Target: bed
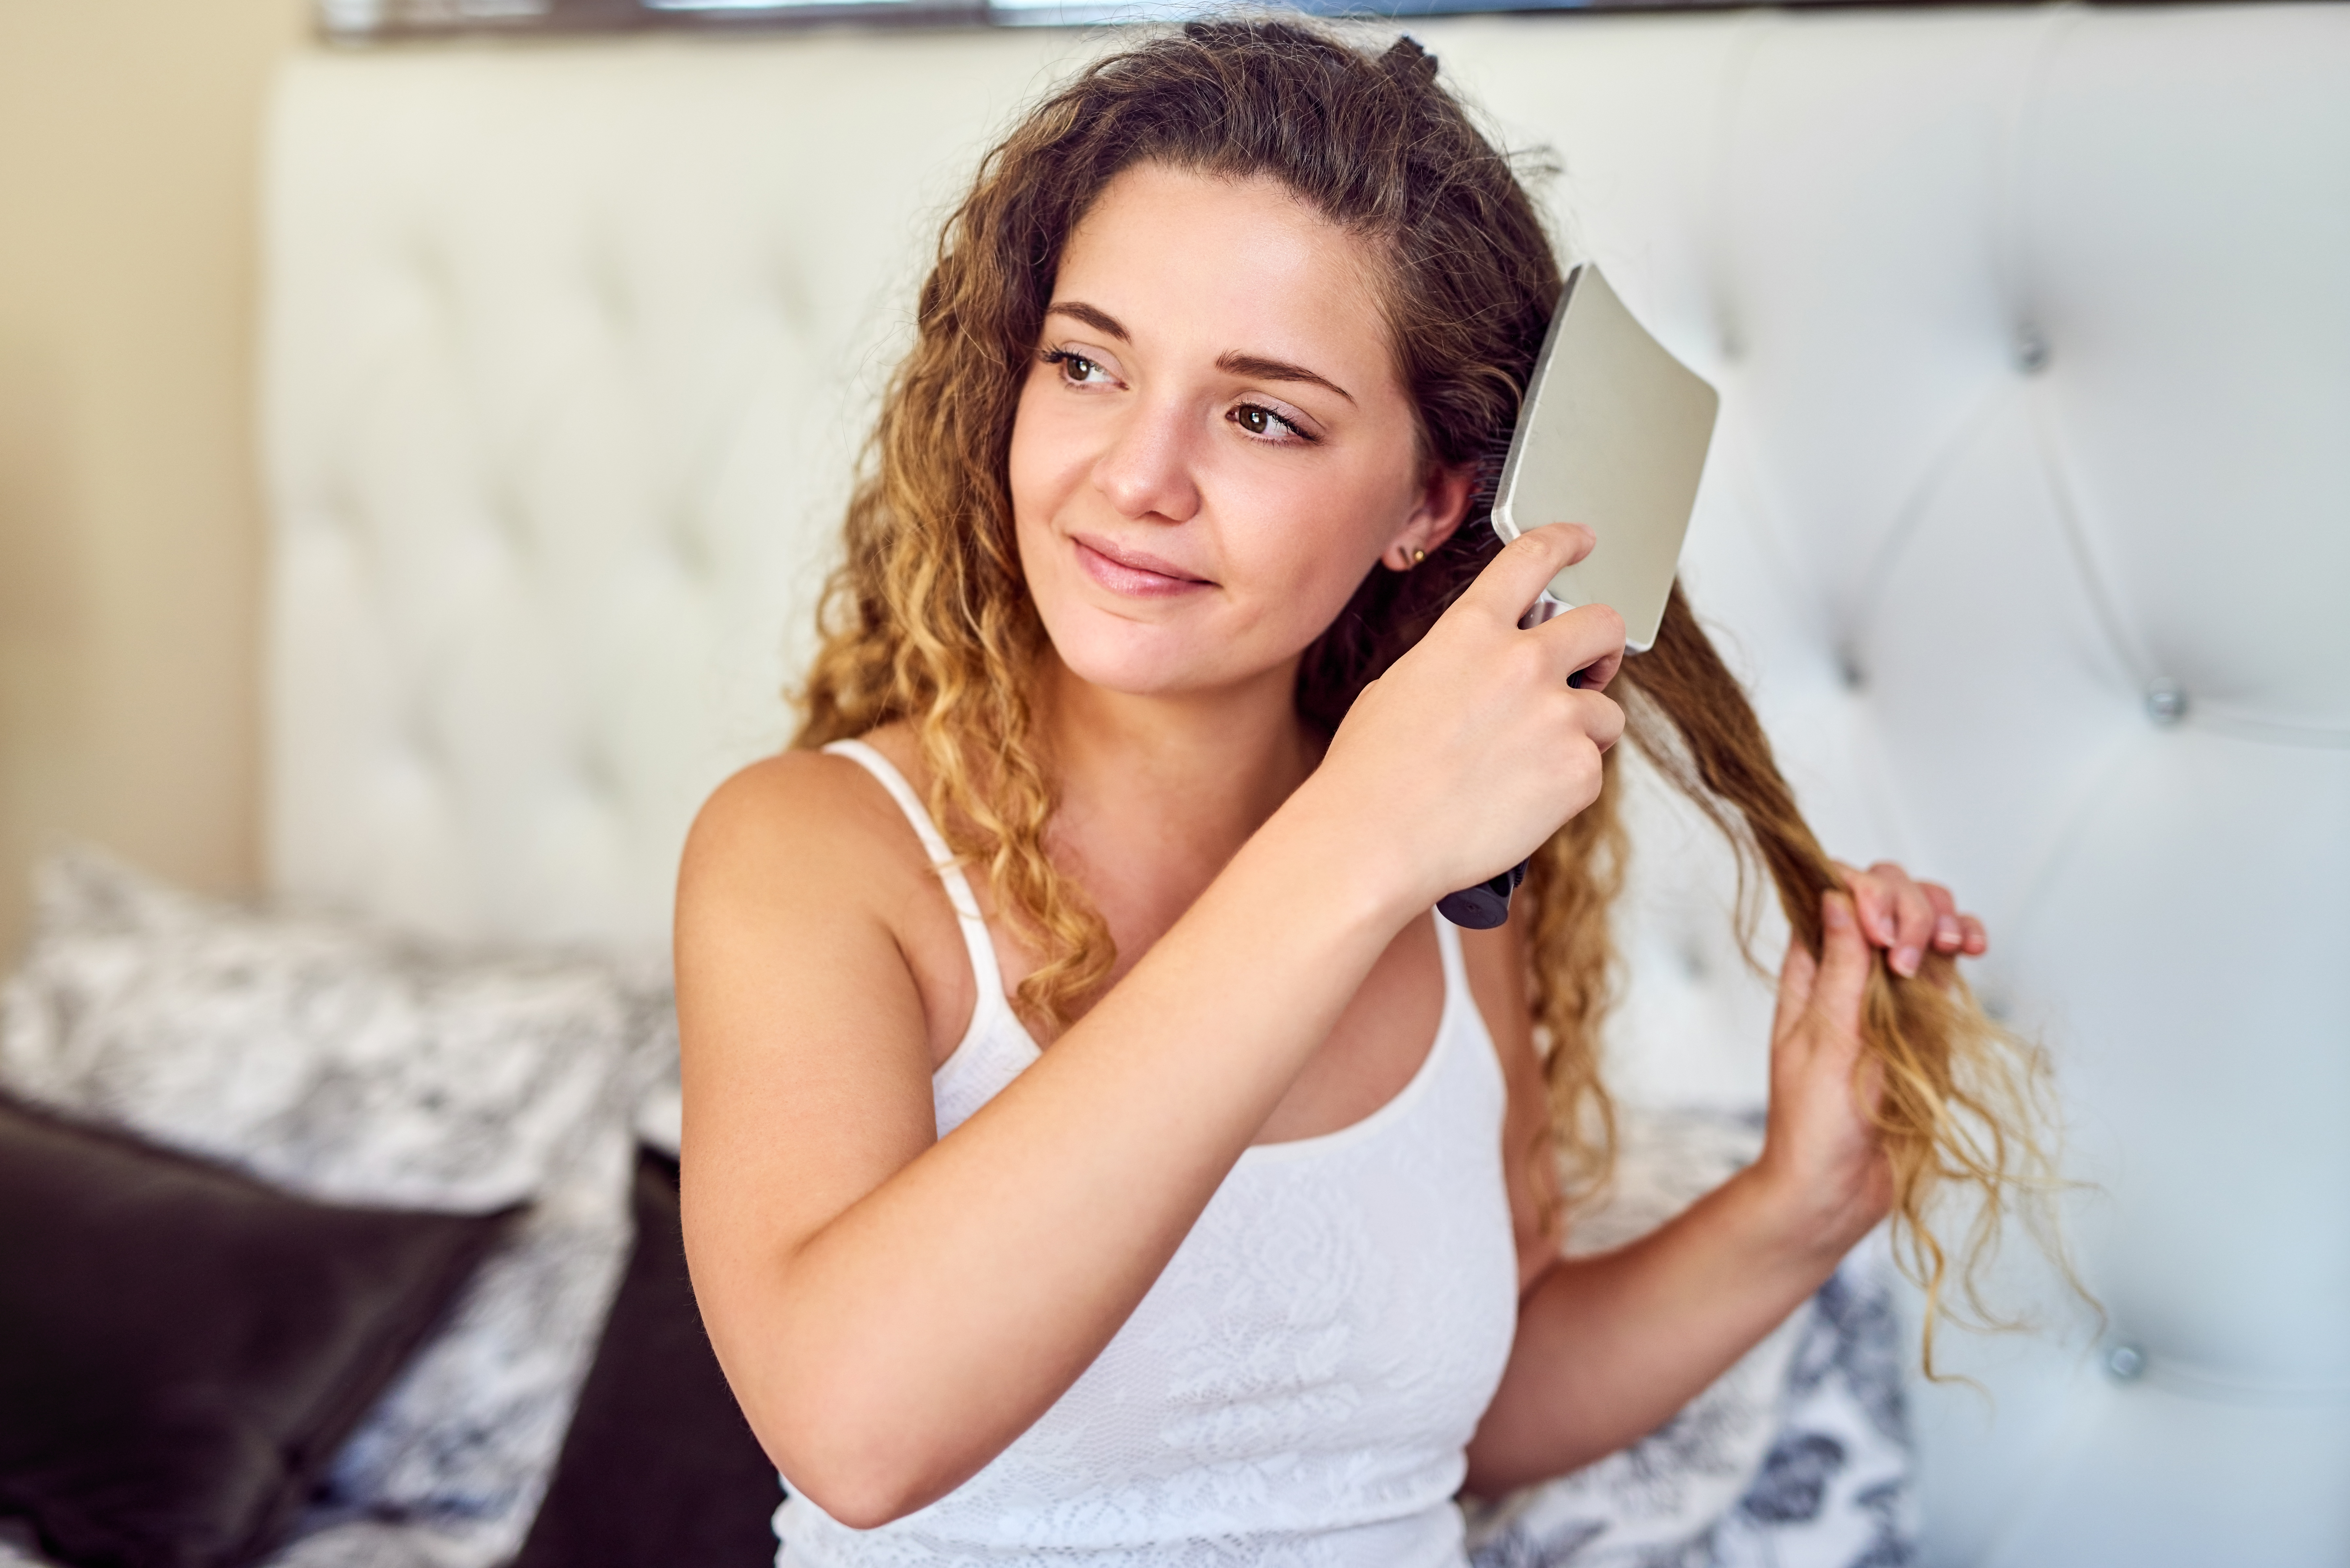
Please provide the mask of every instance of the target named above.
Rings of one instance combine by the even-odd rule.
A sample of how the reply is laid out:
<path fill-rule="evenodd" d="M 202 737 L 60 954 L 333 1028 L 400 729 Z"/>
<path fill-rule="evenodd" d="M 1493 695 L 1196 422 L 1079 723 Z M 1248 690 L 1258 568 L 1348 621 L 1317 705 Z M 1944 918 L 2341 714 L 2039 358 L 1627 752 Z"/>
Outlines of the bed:
<path fill-rule="evenodd" d="M 1899 1380 L 1917 1308 L 1872 1247 L 1690 1417 L 1571 1488 L 1479 1511 L 1486 1563 L 2335 1563 L 2350 1553 L 2349 1147 L 2334 1132 L 2350 1096 L 2350 478 L 2337 453 L 2350 411 L 2350 7 L 2303 5 L 1450 19 L 1413 27 L 1516 144 L 1552 149 L 1562 233 L 1724 400 L 1685 568 L 1695 602 L 1726 633 L 1813 821 L 1846 859 L 1890 856 L 1955 884 L 1993 929 L 1983 993 L 2055 1054 L 2079 1192 L 2067 1212 L 2101 1322 L 2012 1251 L 2002 1288 L 2040 1314 L 2040 1333 L 1945 1342 L 1976 1387 Z M 936 223 L 986 132 L 1098 36 L 1068 31 L 972 30 L 317 52 L 282 78 L 269 150 L 265 371 L 271 513 L 268 858 L 281 919 L 325 920 L 376 961 L 403 942 L 600 976 L 604 1060 L 571 1251 L 569 1371 L 507 1422 L 539 1464 L 462 1529 L 442 1521 L 402 1545 L 380 1516 L 311 1519 L 313 1562 L 493 1563 L 520 1541 L 626 1251 L 629 1143 L 661 1120 L 660 961 L 677 846 L 694 805 L 731 767 L 775 746 L 849 471 Z M 1637 1134 L 1623 1208 L 1586 1239 L 1654 1220 L 1752 1152 L 1769 994 L 1733 945 L 1726 857 L 1653 788 L 1641 794 L 1611 1066 Z"/>

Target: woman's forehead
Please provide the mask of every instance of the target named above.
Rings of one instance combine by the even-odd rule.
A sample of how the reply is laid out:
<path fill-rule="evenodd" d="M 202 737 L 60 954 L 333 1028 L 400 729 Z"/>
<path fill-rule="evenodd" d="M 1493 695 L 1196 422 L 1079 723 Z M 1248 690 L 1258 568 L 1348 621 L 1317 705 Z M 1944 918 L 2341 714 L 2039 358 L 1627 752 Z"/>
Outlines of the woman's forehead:
<path fill-rule="evenodd" d="M 1112 318 L 1137 346 L 1222 357 L 1239 350 L 1311 365 L 1310 354 L 1342 364 L 1346 373 L 1314 366 L 1336 383 L 1366 386 L 1394 379 L 1377 285 L 1378 258 L 1368 242 L 1324 216 L 1271 176 L 1230 177 L 1147 162 L 1120 172 L 1092 204 L 1063 251 L 1054 296 L 1055 306 L 1075 303 Z"/>

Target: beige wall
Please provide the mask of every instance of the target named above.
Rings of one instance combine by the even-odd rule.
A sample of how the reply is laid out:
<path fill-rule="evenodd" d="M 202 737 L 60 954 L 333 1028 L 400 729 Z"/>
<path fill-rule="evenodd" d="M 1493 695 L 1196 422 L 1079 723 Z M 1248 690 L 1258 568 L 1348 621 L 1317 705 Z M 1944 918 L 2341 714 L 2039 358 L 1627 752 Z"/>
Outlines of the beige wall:
<path fill-rule="evenodd" d="M 301 0 L 9 0 L 0 6 L 0 959 L 13 955 L 24 931 L 26 868 L 43 846 L 68 835 L 100 842 L 164 874 L 209 889 L 249 889 L 259 877 L 257 618 L 261 532 L 253 394 L 258 149 L 270 70 L 305 35 Z"/>

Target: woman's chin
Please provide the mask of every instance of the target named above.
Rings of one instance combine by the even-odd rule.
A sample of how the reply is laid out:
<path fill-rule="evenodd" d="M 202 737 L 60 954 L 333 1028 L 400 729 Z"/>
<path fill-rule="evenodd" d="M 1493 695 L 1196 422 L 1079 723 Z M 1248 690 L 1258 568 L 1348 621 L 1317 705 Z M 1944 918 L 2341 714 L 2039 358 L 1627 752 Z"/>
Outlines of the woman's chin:
<path fill-rule="evenodd" d="M 1193 697 L 1217 690 L 1243 685 L 1272 667 L 1257 668 L 1229 643 L 1186 628 L 1119 623 L 1115 626 L 1075 628 L 1075 635 L 1054 634 L 1054 644 L 1060 661 L 1068 673 L 1089 685 L 1123 695 L 1139 697 Z"/>
<path fill-rule="evenodd" d="M 1124 696 L 1165 698 L 1186 697 L 1231 683 L 1224 672 L 1206 670 L 1194 661 L 1149 657 L 1131 652 L 1108 657 L 1072 656 L 1064 650 L 1061 659 L 1068 673 L 1090 686 Z"/>

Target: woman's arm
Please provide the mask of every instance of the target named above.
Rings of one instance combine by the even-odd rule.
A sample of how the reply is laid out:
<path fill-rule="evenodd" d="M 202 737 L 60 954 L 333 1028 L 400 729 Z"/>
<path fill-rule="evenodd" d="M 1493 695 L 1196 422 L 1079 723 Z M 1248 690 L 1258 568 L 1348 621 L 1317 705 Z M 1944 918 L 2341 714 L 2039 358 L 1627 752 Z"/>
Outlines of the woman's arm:
<path fill-rule="evenodd" d="M 1873 1101 L 1877 1085 L 1859 1065 L 1859 1006 L 1874 946 L 1884 946 L 1897 962 L 1929 946 L 1946 952 L 1983 950 L 1981 925 L 1955 912 L 1945 889 L 1913 883 L 1894 866 L 1850 875 L 1856 900 L 1832 894 L 1824 901 L 1825 952 L 1818 962 L 1794 946 L 1783 969 L 1773 1028 L 1770 1118 L 1762 1158 L 1667 1225 L 1619 1251 L 1527 1270 L 1538 1277 L 1522 1301 L 1518 1334 L 1502 1385 L 1470 1448 L 1469 1489 L 1488 1497 L 1583 1466 L 1651 1432 L 1719 1376 L 1816 1290 L 1890 1205 L 1890 1178 L 1862 1106 Z"/>
<path fill-rule="evenodd" d="M 1584 530 L 1534 530 L 1504 551 L 1426 639 L 1357 703 L 1319 769 L 1116 987 L 1009 1086 L 947 1138 L 934 1140 L 920 998 L 891 930 L 904 883 L 877 875 L 873 841 L 837 799 L 845 763 L 788 757 L 738 775 L 704 807 L 683 858 L 677 924 L 678 994 L 685 1059 L 685 1221 L 696 1293 L 730 1383 L 771 1457 L 827 1511 L 852 1525 L 882 1523 L 942 1495 L 990 1460 L 1068 1387 L 1130 1314 L 1397 931 L 1442 893 L 1515 860 L 1597 793 L 1600 752 L 1620 732 L 1621 712 L 1598 693 L 1567 689 L 1565 675 L 1620 649 L 1620 621 L 1597 607 L 1523 632 L 1513 623 L 1544 581 L 1589 547 Z"/>

